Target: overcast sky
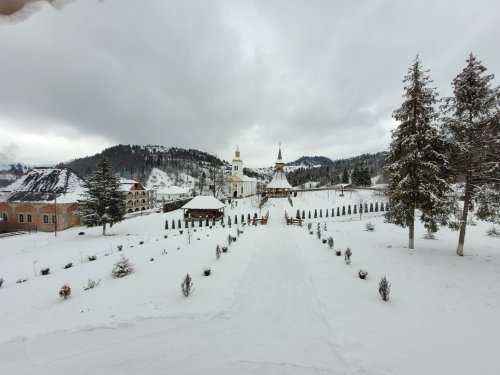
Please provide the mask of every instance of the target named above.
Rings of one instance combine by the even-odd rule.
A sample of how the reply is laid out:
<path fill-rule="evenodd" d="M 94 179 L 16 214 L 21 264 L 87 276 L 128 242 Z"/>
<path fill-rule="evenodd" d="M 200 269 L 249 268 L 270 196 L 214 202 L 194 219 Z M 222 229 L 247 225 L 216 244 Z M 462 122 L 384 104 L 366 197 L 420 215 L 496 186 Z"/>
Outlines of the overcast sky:
<path fill-rule="evenodd" d="M 229 160 L 237 144 L 247 166 L 268 166 L 275 161 L 279 141 L 283 143 L 283 156 L 286 162 L 303 155 L 324 155 L 334 159 L 385 150 L 390 142 L 390 131 L 395 125 L 390 113 L 402 103 L 402 79 L 418 52 L 441 95 L 450 95 L 450 82 L 464 67 L 468 53 L 473 51 L 491 72 L 498 74 L 494 84 L 499 85 L 500 65 L 500 0 L 400 1 L 317 1 L 265 0 L 259 1 L 75 0 L 60 8 L 64 0 L 55 0 L 54 6 L 39 1 L 10 16 L 0 16 L 0 162 L 54 163 L 97 153 L 106 147 L 117 144 L 157 144 L 199 149 Z"/>

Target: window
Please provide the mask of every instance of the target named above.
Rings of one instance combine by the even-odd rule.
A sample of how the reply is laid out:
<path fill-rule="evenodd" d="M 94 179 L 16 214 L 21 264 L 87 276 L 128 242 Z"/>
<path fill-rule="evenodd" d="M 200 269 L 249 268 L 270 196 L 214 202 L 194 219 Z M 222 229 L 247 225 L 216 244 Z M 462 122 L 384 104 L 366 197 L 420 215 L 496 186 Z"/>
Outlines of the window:
<path fill-rule="evenodd" d="M 8 220 L 8 218 L 7 213 L 3 212 L 4 213 L 1 213 L 0 217 L 2 220 L 0 221 L 7 222 Z"/>
<path fill-rule="evenodd" d="M 43 215 L 43 222 L 44 224 L 48 224 L 49 222 L 49 215 L 45 215 L 47 214 Z"/>
<path fill-rule="evenodd" d="M 55 224 L 56 222 L 56 216 L 54 213 L 52 216 L 52 224 Z"/>
<path fill-rule="evenodd" d="M 31 214 L 27 214 L 27 221 L 28 223 L 32 223 L 32 215 Z"/>
<path fill-rule="evenodd" d="M 20 223 L 24 223 L 24 214 L 19 214 L 19 221 Z"/>

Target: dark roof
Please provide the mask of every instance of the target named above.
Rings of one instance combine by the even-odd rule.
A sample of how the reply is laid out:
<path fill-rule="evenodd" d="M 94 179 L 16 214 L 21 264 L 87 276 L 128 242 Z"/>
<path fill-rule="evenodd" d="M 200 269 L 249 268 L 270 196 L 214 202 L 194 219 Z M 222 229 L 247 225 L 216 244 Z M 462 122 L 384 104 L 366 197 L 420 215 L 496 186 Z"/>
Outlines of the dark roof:
<path fill-rule="evenodd" d="M 82 180 L 71 170 L 67 168 L 35 168 L 28 172 L 9 186 L 4 189 L 8 193 L 5 200 L 10 202 L 29 201 L 53 201 L 56 195 L 65 195 L 69 193 L 74 193 L 81 189 Z"/>

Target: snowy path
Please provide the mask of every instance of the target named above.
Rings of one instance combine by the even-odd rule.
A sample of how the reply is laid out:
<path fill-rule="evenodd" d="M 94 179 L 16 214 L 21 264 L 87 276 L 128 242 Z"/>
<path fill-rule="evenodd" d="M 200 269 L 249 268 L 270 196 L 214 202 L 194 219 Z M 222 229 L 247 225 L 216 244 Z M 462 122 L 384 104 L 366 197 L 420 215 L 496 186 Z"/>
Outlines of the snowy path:
<path fill-rule="evenodd" d="M 163 373 L 188 374 L 201 373 L 214 374 L 350 374 L 363 372 L 351 366 L 336 348 L 333 333 L 318 299 L 307 262 L 306 249 L 299 248 L 290 231 L 299 229 L 286 227 L 283 222 L 283 201 L 278 201 L 270 209 L 270 225 L 251 229 L 260 231 L 253 244 L 243 238 L 235 251 L 244 251 L 251 247 L 257 249 L 236 288 L 233 302 L 226 310 L 214 315 L 197 315 L 167 319 L 152 319 L 140 320 L 115 328 L 98 328 L 70 333 L 64 332 L 29 338 L 1 345 L 3 373 L 44 374 L 102 374 L 107 373 L 134 374 Z M 204 291 L 198 290 L 191 298 Z"/>

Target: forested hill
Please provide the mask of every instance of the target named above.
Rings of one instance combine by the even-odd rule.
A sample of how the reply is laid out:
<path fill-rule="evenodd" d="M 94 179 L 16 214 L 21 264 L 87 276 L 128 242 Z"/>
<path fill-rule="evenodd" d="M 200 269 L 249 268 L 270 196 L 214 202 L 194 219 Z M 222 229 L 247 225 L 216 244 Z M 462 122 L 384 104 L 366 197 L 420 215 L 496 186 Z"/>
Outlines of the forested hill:
<path fill-rule="evenodd" d="M 148 146 L 134 145 L 118 145 L 106 149 L 99 153 L 92 156 L 77 159 L 67 162 L 58 164 L 58 167 L 70 167 L 77 173 L 84 178 L 94 171 L 96 163 L 104 156 L 111 162 L 114 171 L 119 172 L 122 177 L 136 180 L 144 183 L 152 169 L 156 167 L 168 173 L 175 175 L 182 173 L 192 176 L 196 178 L 203 170 L 212 166 L 221 166 L 227 163 L 210 154 L 193 149 L 185 149 L 173 147 L 169 148 L 162 146 L 146 145 Z"/>
<path fill-rule="evenodd" d="M 302 168 L 296 169 L 287 173 L 288 180 L 292 186 L 297 186 L 309 182 L 315 181 L 320 186 L 339 183 L 342 182 L 342 179 L 345 169 L 349 175 L 355 168 L 367 168 L 371 177 L 382 175 L 385 158 L 387 157 L 387 152 L 381 152 L 374 154 L 364 154 L 354 157 L 345 159 L 333 160 L 331 165 L 309 168 Z"/>
<path fill-rule="evenodd" d="M 292 162 L 286 164 L 286 166 L 302 166 L 306 167 L 321 166 L 325 166 L 332 165 L 334 162 L 330 158 L 322 156 L 303 156 L 298 159 Z"/>

